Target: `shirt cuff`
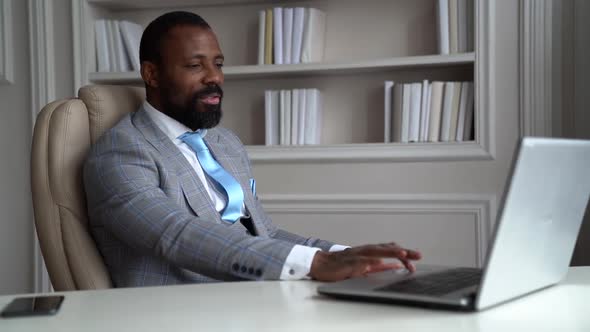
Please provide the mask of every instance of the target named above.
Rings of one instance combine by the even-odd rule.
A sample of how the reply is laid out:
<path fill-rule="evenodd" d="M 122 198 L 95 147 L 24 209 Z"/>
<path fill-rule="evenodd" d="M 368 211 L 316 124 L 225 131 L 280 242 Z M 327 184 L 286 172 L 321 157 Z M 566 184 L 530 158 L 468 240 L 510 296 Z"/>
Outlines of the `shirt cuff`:
<path fill-rule="evenodd" d="M 295 245 L 285 260 L 280 277 L 281 280 L 298 280 L 306 278 L 310 272 L 313 259 L 317 251 L 321 250 L 320 248 L 310 247 L 299 245 Z"/>
<path fill-rule="evenodd" d="M 346 249 L 351 248 L 350 246 L 346 246 L 337 244 L 335 244 L 330 247 L 329 252 L 333 252 L 342 251 Z"/>

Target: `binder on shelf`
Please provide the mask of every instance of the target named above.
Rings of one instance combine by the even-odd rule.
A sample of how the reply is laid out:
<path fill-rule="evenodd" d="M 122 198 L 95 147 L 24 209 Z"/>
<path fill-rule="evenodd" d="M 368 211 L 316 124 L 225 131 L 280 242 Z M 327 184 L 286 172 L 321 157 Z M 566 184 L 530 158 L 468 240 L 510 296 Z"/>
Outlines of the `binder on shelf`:
<path fill-rule="evenodd" d="M 393 95 L 392 90 L 394 86 L 394 81 L 385 81 L 384 86 L 384 142 L 387 143 L 391 142 L 392 134 L 392 106 L 393 102 L 392 99 Z"/>
<path fill-rule="evenodd" d="M 280 100 L 279 91 L 267 90 L 265 93 L 265 145 L 277 145 L 280 143 L 279 130 L 280 132 L 279 113 L 279 104 Z"/>
<path fill-rule="evenodd" d="M 458 44 L 458 32 L 457 1 L 459 0 L 449 0 L 449 39 L 450 53 L 459 53 Z"/>
<path fill-rule="evenodd" d="M 265 34 L 264 39 L 265 37 L 264 45 L 265 49 L 264 50 L 264 64 L 273 64 L 273 24 L 274 20 L 273 19 L 273 9 L 266 9 L 265 22 Z"/>
<path fill-rule="evenodd" d="M 111 68 L 109 52 L 109 41 L 107 29 L 107 22 L 104 20 L 96 20 L 95 23 L 95 43 L 97 59 L 97 72 L 107 72 L 111 71 Z"/>
<path fill-rule="evenodd" d="M 419 136 L 420 114 L 421 110 L 422 88 L 422 83 L 410 83 L 411 91 L 410 100 L 410 122 L 409 135 L 408 142 L 419 142 Z"/>
<path fill-rule="evenodd" d="M 117 46 L 115 40 L 115 31 L 116 33 L 115 22 L 112 20 L 106 20 L 107 31 L 108 39 L 108 47 L 110 62 L 111 64 L 110 71 L 114 71 L 116 72 L 121 71 L 121 67 L 120 62 L 118 58 L 118 52 L 116 48 Z"/>
<path fill-rule="evenodd" d="M 403 94 L 404 84 L 396 83 L 393 87 L 393 98 L 392 114 L 391 118 L 392 142 L 402 142 L 402 128 L 403 98 Z"/>
<path fill-rule="evenodd" d="M 444 94 L 443 97 L 443 105 L 441 118 L 440 141 L 447 142 L 450 140 L 451 116 L 453 104 L 454 86 L 453 82 L 445 82 Z"/>
<path fill-rule="evenodd" d="M 293 24 L 292 45 L 291 63 L 296 64 L 301 63 L 301 50 L 303 42 L 303 33 L 305 21 L 305 8 L 299 7 L 294 8 Z"/>
<path fill-rule="evenodd" d="M 283 8 L 283 64 L 291 64 L 292 47 L 293 23 L 293 8 Z"/>
<path fill-rule="evenodd" d="M 143 33 L 143 29 L 141 25 L 132 22 L 126 21 L 120 21 L 119 25 L 122 39 L 125 47 L 127 58 L 129 59 L 127 67 L 135 71 L 139 71 L 141 68 L 139 56 L 139 51 L 142 33 Z"/>
<path fill-rule="evenodd" d="M 401 142 L 404 143 L 408 143 L 410 138 L 410 129 L 411 107 L 411 84 L 403 84 L 403 90 L 402 97 L 403 95 L 402 108 L 402 121 Z"/>
<path fill-rule="evenodd" d="M 319 62 L 323 61 L 326 26 L 326 16 L 324 12 L 314 8 L 309 8 L 307 11 L 308 15 L 305 24 L 303 34 L 301 57 L 301 63 Z"/>
<path fill-rule="evenodd" d="M 468 50 L 467 40 L 468 22 L 468 8 L 467 4 L 468 0 L 457 0 L 457 18 L 458 22 L 457 27 L 458 25 L 458 52 L 467 52 Z"/>
<path fill-rule="evenodd" d="M 472 140 L 473 133 L 474 119 L 474 97 L 475 93 L 474 86 L 473 82 L 468 82 L 467 86 L 468 88 L 465 115 L 463 134 L 463 140 L 466 141 Z"/>
<path fill-rule="evenodd" d="M 450 54 L 449 35 L 449 9 L 448 0 L 438 0 L 437 7 L 437 16 L 438 38 L 438 46 L 439 54 Z"/>
<path fill-rule="evenodd" d="M 266 10 L 262 10 L 260 11 L 259 12 L 258 46 L 258 52 L 257 65 L 261 65 L 265 64 L 265 52 L 266 30 Z"/>
<path fill-rule="evenodd" d="M 298 145 L 299 123 L 299 115 L 300 107 L 299 103 L 300 99 L 299 95 L 301 90 L 299 89 L 293 89 L 291 99 L 291 145 Z"/>
<path fill-rule="evenodd" d="M 274 64 L 283 64 L 283 12 L 282 8 L 278 7 L 273 9 L 273 37 L 274 45 L 273 43 L 274 57 Z"/>
<path fill-rule="evenodd" d="M 458 116 L 460 104 L 461 82 L 452 82 L 453 86 L 454 86 L 453 91 L 452 108 L 450 126 L 449 137 L 449 141 L 456 141 L 457 129 L 458 120 Z"/>
<path fill-rule="evenodd" d="M 438 142 L 440 137 L 441 119 L 442 106 L 443 102 L 443 98 L 445 86 L 444 82 L 432 82 L 431 87 L 432 88 L 430 100 L 429 132 L 429 142 Z"/>
<path fill-rule="evenodd" d="M 427 141 L 427 136 L 426 134 L 428 130 L 429 104 L 429 87 L 430 85 L 427 79 L 422 82 L 422 96 L 420 114 L 419 138 L 419 142 L 423 142 Z"/>
<path fill-rule="evenodd" d="M 300 145 L 305 145 L 305 138 L 306 116 L 307 94 L 305 89 L 300 89 L 299 96 L 299 103 L 298 101 L 299 106 L 298 115 L 299 115 L 298 122 L 298 130 L 297 139 L 298 137 L 297 144 Z"/>

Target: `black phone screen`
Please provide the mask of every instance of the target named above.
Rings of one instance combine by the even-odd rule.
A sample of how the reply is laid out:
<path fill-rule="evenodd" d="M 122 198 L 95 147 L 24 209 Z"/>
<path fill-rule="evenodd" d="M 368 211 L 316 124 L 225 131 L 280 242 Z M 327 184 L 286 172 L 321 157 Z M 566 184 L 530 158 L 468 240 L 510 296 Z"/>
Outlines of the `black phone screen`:
<path fill-rule="evenodd" d="M 4 308 L 1 314 L 4 317 L 28 316 L 45 315 L 53 315 L 57 312 L 64 298 L 63 296 L 40 296 L 36 297 L 28 297 L 16 298 Z"/>

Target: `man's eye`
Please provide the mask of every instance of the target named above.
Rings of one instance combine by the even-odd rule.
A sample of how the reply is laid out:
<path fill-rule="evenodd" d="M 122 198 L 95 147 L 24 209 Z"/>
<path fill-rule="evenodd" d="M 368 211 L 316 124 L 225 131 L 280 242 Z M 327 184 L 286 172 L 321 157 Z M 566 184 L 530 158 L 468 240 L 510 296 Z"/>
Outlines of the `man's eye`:
<path fill-rule="evenodd" d="M 193 68 L 198 68 L 202 66 L 199 64 L 190 64 L 186 67 Z"/>
<path fill-rule="evenodd" d="M 222 63 L 218 63 L 215 65 L 219 68 L 221 68 L 225 65 Z"/>

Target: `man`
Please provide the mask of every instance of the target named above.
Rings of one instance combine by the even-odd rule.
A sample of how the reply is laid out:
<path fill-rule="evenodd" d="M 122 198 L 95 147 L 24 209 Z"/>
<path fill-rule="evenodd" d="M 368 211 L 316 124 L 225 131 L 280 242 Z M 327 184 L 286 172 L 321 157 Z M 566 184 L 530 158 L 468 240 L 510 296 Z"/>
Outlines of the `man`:
<path fill-rule="evenodd" d="M 148 25 L 142 37 L 140 49 L 141 74 L 146 86 L 146 101 L 138 111 L 125 117 L 97 141 L 89 154 L 84 170 L 91 232 L 106 263 L 115 286 L 119 287 L 251 279 L 260 280 L 276 279 L 289 280 L 310 277 L 318 280 L 331 281 L 404 266 L 414 271 L 412 260 L 420 259 L 420 253 L 402 248 L 394 243 L 348 248 L 318 239 L 302 237 L 277 228 L 265 213 L 252 190 L 252 175 L 246 151 L 237 137 L 227 129 L 216 127 L 222 116 L 223 56 L 214 33 L 206 22 L 197 15 L 185 12 L 173 12 L 161 16 Z M 403 264 L 381 262 L 382 257 L 398 258 Z"/>

